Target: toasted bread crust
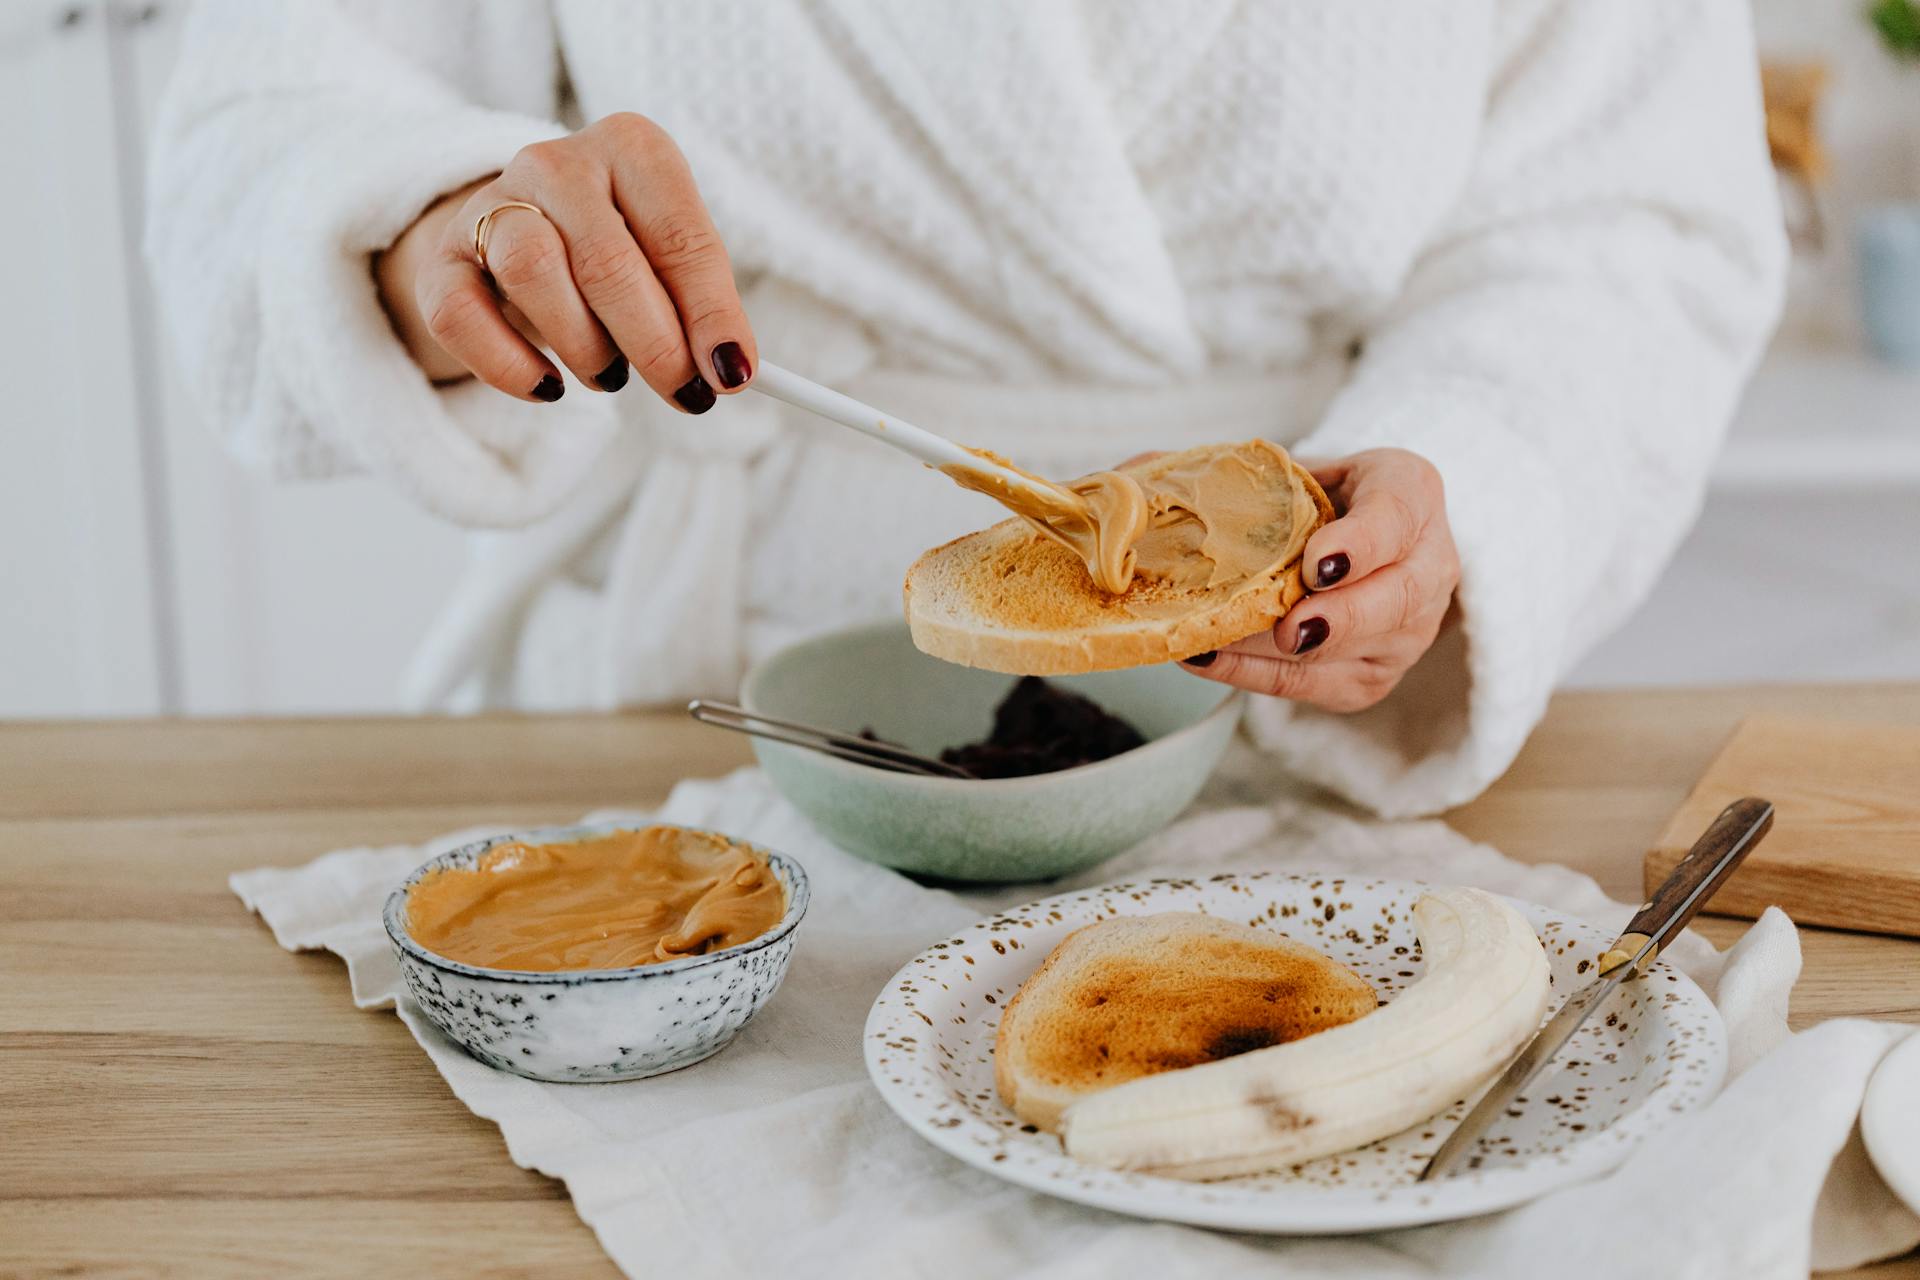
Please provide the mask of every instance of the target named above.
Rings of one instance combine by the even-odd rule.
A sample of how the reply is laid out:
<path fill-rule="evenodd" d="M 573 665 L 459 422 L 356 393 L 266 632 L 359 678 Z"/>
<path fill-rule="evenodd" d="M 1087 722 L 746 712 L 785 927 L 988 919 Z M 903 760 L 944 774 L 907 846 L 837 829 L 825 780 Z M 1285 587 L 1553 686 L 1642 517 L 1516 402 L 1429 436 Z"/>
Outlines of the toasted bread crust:
<path fill-rule="evenodd" d="M 1008 1003 L 997 1031 L 994 1061 L 996 1087 L 1003 1101 L 1026 1122 L 1052 1130 L 1066 1107 L 1079 1097 L 1135 1079 L 1297 1039 L 1363 1016 L 1378 1005 L 1370 984 L 1332 959 L 1276 932 L 1191 913 L 1166 913 L 1154 916 L 1114 918 L 1076 931 L 1060 943 Z"/>
<path fill-rule="evenodd" d="M 1299 557 L 1231 588 L 1192 594 L 1174 616 L 1135 618 L 1114 607 L 1065 551 L 1032 534 L 1019 520 L 1009 520 L 926 551 L 907 572 L 903 601 L 913 641 L 924 653 L 963 665 L 1022 675 L 1065 675 L 1175 661 L 1218 648 L 1268 627 L 1306 594 Z M 1316 508 L 1309 533 L 1335 517 L 1325 490 L 1297 462 L 1287 459 Z M 1149 473 L 1202 450 L 1191 450 L 1151 461 L 1134 470 Z M 1049 598 L 1061 601 L 1058 618 L 1018 616 L 1042 613 Z M 997 579 L 1014 584 L 1004 594 Z"/>

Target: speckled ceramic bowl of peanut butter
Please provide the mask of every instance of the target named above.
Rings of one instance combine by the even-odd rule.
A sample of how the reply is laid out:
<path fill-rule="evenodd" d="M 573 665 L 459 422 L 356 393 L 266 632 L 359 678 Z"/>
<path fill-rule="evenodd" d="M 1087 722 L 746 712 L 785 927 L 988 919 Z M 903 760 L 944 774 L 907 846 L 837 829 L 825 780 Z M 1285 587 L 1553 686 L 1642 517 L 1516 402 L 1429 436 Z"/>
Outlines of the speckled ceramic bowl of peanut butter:
<path fill-rule="evenodd" d="M 454 849 L 421 865 L 386 901 L 384 921 L 409 998 L 437 1027 L 484 1063 L 530 1078 L 554 1082 L 602 1082 L 644 1078 L 692 1065 L 722 1050 L 772 997 L 786 973 L 810 893 L 804 871 L 789 858 L 719 834 L 667 826 L 602 825 L 539 830 L 493 837 Z"/>

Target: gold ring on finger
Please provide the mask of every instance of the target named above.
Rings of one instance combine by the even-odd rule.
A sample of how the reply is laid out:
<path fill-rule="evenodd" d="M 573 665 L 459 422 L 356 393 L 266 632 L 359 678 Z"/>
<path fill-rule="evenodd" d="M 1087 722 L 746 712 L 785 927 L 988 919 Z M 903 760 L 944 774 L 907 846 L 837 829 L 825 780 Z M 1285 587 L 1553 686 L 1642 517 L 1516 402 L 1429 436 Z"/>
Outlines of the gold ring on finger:
<path fill-rule="evenodd" d="M 476 219 L 473 229 L 473 249 L 476 262 L 483 271 L 488 271 L 487 247 L 490 236 L 492 220 L 500 212 L 511 209 L 524 209 L 546 218 L 545 211 L 531 203 L 514 200 L 500 203 L 487 210 Z"/>

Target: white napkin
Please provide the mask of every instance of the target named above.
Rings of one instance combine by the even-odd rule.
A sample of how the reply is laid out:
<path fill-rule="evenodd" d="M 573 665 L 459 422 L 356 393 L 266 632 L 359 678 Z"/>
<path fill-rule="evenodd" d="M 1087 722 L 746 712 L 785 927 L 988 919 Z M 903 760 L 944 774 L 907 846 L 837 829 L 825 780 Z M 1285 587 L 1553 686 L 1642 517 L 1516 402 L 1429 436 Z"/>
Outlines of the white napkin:
<path fill-rule="evenodd" d="M 500 1126 L 515 1162 L 565 1181 L 581 1216 L 626 1274 L 942 1277 L 1277 1276 L 1539 1276 L 1544 1265 L 1563 1280 L 1620 1275 L 1796 1277 L 1899 1253 L 1920 1241 L 1920 1221 L 1901 1208 L 1865 1161 L 1855 1123 L 1868 1075 L 1905 1028 L 1845 1019 L 1790 1036 L 1785 1023 L 1788 993 L 1801 967 L 1797 935 L 1784 914 L 1772 909 L 1726 954 L 1689 935 L 1668 954 L 1713 995 L 1729 1027 L 1734 1079 L 1714 1103 L 1658 1132 L 1615 1174 L 1479 1220 L 1358 1237 L 1270 1239 L 1133 1220 L 1025 1191 L 968 1168 L 923 1142 L 889 1112 L 865 1077 L 860 1036 L 870 1002 L 895 970 L 928 944 L 994 909 L 1053 892 L 1153 871 L 1266 867 L 1468 883 L 1539 902 L 1614 929 L 1632 910 L 1605 897 L 1590 879 L 1560 867 L 1520 865 L 1436 822 L 1378 823 L 1334 812 L 1298 795 L 1198 813 L 1094 872 L 1062 884 L 963 894 L 928 888 L 837 851 L 777 796 L 755 769 L 722 780 L 682 783 L 657 818 L 722 830 L 795 855 L 809 872 L 814 897 L 785 986 L 731 1047 L 702 1065 L 648 1081 L 597 1085 L 544 1085 L 490 1069 L 469 1057 L 402 998 L 396 1009 L 461 1101 Z M 347 960 L 356 1004 L 392 1005 L 401 986 L 379 918 L 384 896 L 420 861 L 475 834 L 465 831 L 423 845 L 341 850 L 296 869 L 265 868 L 232 876 L 232 888 L 289 949 L 327 948 Z M 1228 772 L 1209 799 L 1246 799 Z"/>

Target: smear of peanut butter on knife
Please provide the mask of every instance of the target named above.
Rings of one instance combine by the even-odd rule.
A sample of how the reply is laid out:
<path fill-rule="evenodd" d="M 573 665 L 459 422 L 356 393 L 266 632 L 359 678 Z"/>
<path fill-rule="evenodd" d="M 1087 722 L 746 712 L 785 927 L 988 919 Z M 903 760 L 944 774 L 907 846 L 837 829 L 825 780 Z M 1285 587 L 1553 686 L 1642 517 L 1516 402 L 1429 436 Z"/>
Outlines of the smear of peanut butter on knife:
<path fill-rule="evenodd" d="M 968 449 L 972 453 L 1031 478 L 1053 501 L 1046 501 L 1028 492 L 1016 490 L 991 472 L 950 465 L 940 469 L 962 487 L 994 497 L 1039 532 L 1066 547 L 1084 561 L 1094 582 L 1107 593 L 1120 594 L 1129 588 L 1137 569 L 1134 545 L 1148 525 L 1148 507 L 1144 492 L 1136 479 L 1118 472 L 1099 472 L 1064 486 L 1027 472 L 1001 456 L 985 450 Z"/>

